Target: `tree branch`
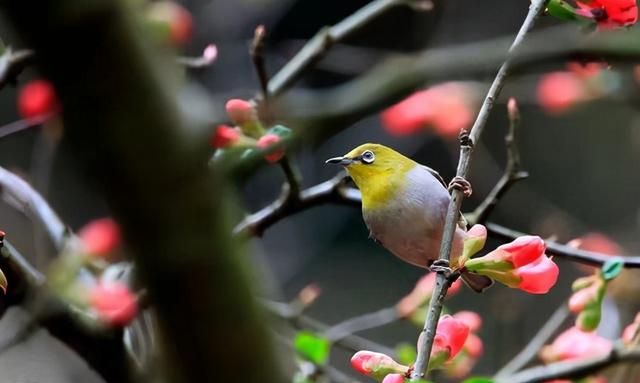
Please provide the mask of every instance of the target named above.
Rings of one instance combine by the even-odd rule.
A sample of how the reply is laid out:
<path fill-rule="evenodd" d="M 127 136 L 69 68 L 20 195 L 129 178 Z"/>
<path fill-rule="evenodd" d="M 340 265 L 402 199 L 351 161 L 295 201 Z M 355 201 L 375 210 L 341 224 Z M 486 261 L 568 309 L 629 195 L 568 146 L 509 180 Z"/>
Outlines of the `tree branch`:
<path fill-rule="evenodd" d="M 324 336 L 333 341 L 339 340 L 354 333 L 382 326 L 396 321 L 401 319 L 395 306 L 385 308 L 372 312 L 356 316 L 345 320 L 337 324 L 333 325 L 324 332 Z"/>
<path fill-rule="evenodd" d="M 413 381 L 423 379 L 426 374 L 437 325 L 441 312 L 444 299 L 451 281 L 444 268 L 439 268 L 437 275 L 437 281 L 432 298 L 429 305 L 428 312 L 423 331 L 424 336 L 420 338 L 415 366 L 411 377 Z M 468 137 L 468 141 L 461 139 L 460 157 L 456 177 L 467 178 L 474 143 L 478 143 L 488 118 L 489 114 L 503 86 L 511 64 L 511 57 L 508 57 L 499 70 L 481 107 L 475 122 Z M 464 197 L 462 190 L 454 189 L 446 217 L 439 257 L 439 261 L 444 261 L 448 264 L 452 247 L 453 239 L 460 212 L 462 201 Z M 535 21 L 545 8 L 546 0 L 534 0 L 531 4 L 527 16 L 509 50 L 510 54 L 516 50 L 533 26 Z"/>
<path fill-rule="evenodd" d="M 601 357 L 585 360 L 560 362 L 547 365 L 530 368 L 509 376 L 496 378 L 495 383 L 533 383 L 550 381 L 556 379 L 578 379 L 599 371 L 604 368 L 615 364 L 629 362 L 640 362 L 640 348 L 629 349 L 614 347 L 608 355 Z"/>
<path fill-rule="evenodd" d="M 55 246 L 58 250 L 62 249 L 69 233 L 66 226 L 60 219 L 43 197 L 24 180 L 10 171 L 0 167 L 0 188 L 6 201 L 29 217 L 33 221 L 44 229 Z"/>
<path fill-rule="evenodd" d="M 268 89 L 270 95 L 277 96 L 292 85 L 308 68 L 323 57 L 332 45 L 344 39 L 387 11 L 395 6 L 409 3 L 414 0 L 374 0 L 365 6 L 335 25 L 321 29 L 293 58 L 288 61 L 286 65 L 275 74 L 269 82 Z"/>
<path fill-rule="evenodd" d="M 12 51 L 11 48 L 7 48 L 2 57 L 0 57 L 0 89 L 9 83 L 15 81 L 17 77 L 24 69 L 35 61 L 35 55 L 33 51 L 25 49 L 25 50 Z"/>
<path fill-rule="evenodd" d="M 465 216 L 470 224 L 484 224 L 490 215 L 497 206 L 500 200 L 513 184 L 528 177 L 528 173 L 522 168 L 519 151 L 517 145 L 517 132 L 520 122 L 520 116 L 514 99 L 510 99 L 509 104 L 513 100 L 514 110 L 509 112 L 509 131 L 505 137 L 505 141 L 507 152 L 507 162 L 504 173 L 498 182 L 477 208 L 472 213 Z"/>
<path fill-rule="evenodd" d="M 564 323 L 569 316 L 569 311 L 564 301 L 554 312 L 547 321 L 529 341 L 525 347 L 511 360 L 495 374 L 496 378 L 502 378 L 512 374 L 519 370 L 536 357 L 539 351 L 556 332 L 560 326 Z"/>

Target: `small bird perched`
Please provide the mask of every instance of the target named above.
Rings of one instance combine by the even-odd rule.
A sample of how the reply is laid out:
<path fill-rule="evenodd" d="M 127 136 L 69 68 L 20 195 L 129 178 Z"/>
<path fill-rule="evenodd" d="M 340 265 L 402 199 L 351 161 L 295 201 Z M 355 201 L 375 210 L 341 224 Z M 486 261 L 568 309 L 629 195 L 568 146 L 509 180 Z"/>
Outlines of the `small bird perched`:
<path fill-rule="evenodd" d="M 419 267 L 429 268 L 434 260 L 438 259 L 446 213 L 449 205 L 450 196 L 444 181 L 436 171 L 418 163 L 389 148 L 379 144 L 368 143 L 359 146 L 343 156 L 329 159 L 326 163 L 343 165 L 361 192 L 363 218 L 370 231 L 370 237 L 401 259 Z M 461 255 L 466 234 L 466 226 L 462 218 L 455 232 L 451 255 L 451 264 L 456 265 L 457 258 Z M 462 271 L 462 278 L 472 288 L 477 291 L 482 291 L 492 283 L 490 278 Z M 455 178 L 451 184 L 470 193 L 469 183 L 460 178 Z"/>

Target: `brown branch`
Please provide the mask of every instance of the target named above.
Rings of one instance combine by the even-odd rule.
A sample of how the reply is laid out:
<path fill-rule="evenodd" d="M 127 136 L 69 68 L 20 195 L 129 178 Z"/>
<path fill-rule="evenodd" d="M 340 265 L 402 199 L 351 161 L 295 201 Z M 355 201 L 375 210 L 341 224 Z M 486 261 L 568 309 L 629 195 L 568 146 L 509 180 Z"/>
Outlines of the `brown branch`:
<path fill-rule="evenodd" d="M 505 141 L 507 152 L 507 163 L 503 175 L 491 191 L 485 198 L 481 204 L 470 214 L 465 216 L 470 224 L 484 224 L 490 215 L 497 206 L 500 200 L 509 189 L 515 183 L 528 177 L 528 173 L 522 168 L 519 151 L 517 145 L 517 130 L 520 124 L 521 118 L 514 99 L 509 99 L 510 108 L 509 113 L 509 131 L 505 137 Z"/>
<path fill-rule="evenodd" d="M 495 374 L 496 378 L 502 378 L 511 375 L 525 366 L 536 357 L 539 351 L 564 323 L 569 316 L 569 311 L 564 301 L 554 312 L 547 321 L 529 341 L 525 347 L 511 360 Z"/>
<path fill-rule="evenodd" d="M 286 185 L 280 198 L 261 210 L 248 216 L 234 228 L 234 235 L 243 235 L 261 236 L 265 230 L 287 216 L 292 215 L 315 206 L 327 203 L 333 203 L 360 206 L 360 193 L 355 189 L 351 188 L 346 185 L 347 174 L 342 173 L 329 180 L 309 188 L 301 191 L 298 195 L 290 194 Z"/>
<path fill-rule="evenodd" d="M 495 378 L 495 383 L 533 383 L 550 381 L 556 379 L 578 379 L 599 371 L 606 367 L 619 363 L 640 362 L 640 348 L 628 349 L 614 347 L 608 355 L 596 358 L 585 360 L 560 362 L 547 365 L 530 368 L 509 376 Z"/>
<path fill-rule="evenodd" d="M 333 26 L 323 28 L 291 59 L 287 63 L 282 69 L 277 72 L 269 82 L 268 89 L 270 95 L 277 96 L 292 85 L 307 69 L 323 57 L 331 47 L 334 44 L 344 39 L 360 29 L 390 9 L 398 5 L 407 4 L 413 2 L 413 0 L 374 0 L 337 24 Z"/>
<path fill-rule="evenodd" d="M 255 30 L 253 39 L 250 48 L 250 56 L 252 59 L 259 81 L 263 98 L 266 103 L 270 95 L 268 88 L 269 77 L 266 69 L 264 57 L 264 42 L 266 35 L 266 31 L 264 25 L 259 25 Z"/>
<path fill-rule="evenodd" d="M 424 336 L 420 339 L 418 347 L 418 354 L 411 378 L 414 381 L 424 378 L 426 374 L 436 330 L 437 323 L 440 317 L 444 298 L 452 281 L 447 274 L 446 268 L 439 268 L 437 274 L 437 281 L 429 307 L 423 330 Z M 511 58 L 508 57 L 499 70 L 481 107 L 467 140 L 461 134 L 460 156 L 456 176 L 466 178 L 469 170 L 471 157 L 473 150 L 473 144 L 478 142 L 488 119 L 491 110 L 503 86 L 511 64 Z M 463 191 L 454 188 L 446 217 L 440 250 L 439 259 L 448 265 L 455 231 L 463 198 Z M 528 14 L 509 50 L 510 54 L 516 50 L 533 26 L 535 21 L 545 8 L 546 0 L 534 0 L 530 5 Z"/>

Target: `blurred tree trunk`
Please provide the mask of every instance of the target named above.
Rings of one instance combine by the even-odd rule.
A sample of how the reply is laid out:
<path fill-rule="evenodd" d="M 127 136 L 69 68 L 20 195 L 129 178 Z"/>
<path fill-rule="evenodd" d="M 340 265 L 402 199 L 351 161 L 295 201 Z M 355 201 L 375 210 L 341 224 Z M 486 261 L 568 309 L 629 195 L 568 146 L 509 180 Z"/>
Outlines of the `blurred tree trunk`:
<path fill-rule="evenodd" d="M 55 85 L 63 104 L 67 143 L 76 154 L 78 161 L 102 187 L 130 246 L 140 274 L 159 317 L 164 356 L 163 372 L 171 381 L 188 382 L 236 381 L 251 382 L 275 382 L 281 379 L 264 327 L 257 312 L 238 253 L 230 237 L 224 210 L 224 193 L 220 178 L 214 179 L 206 165 L 207 154 L 206 139 L 197 135 L 192 123 L 180 113 L 176 99 L 178 88 L 171 58 L 157 56 L 158 47 L 143 37 L 147 35 L 128 8 L 135 1 L 91 0 L 40 1 L 22 0 L 5 2 L 4 6 L 16 29 L 37 52 L 39 68 Z"/>

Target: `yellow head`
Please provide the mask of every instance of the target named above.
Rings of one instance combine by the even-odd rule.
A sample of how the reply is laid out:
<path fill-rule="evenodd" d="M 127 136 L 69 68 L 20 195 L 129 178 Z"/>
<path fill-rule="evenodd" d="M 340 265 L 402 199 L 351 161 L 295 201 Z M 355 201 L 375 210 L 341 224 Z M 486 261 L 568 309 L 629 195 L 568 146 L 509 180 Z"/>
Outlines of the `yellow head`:
<path fill-rule="evenodd" d="M 363 209 L 376 209 L 386 205 L 406 183 L 406 173 L 417 166 L 416 162 L 389 148 L 379 144 L 367 143 L 357 147 L 342 157 L 331 158 L 325 162 L 343 165 L 361 192 Z"/>

